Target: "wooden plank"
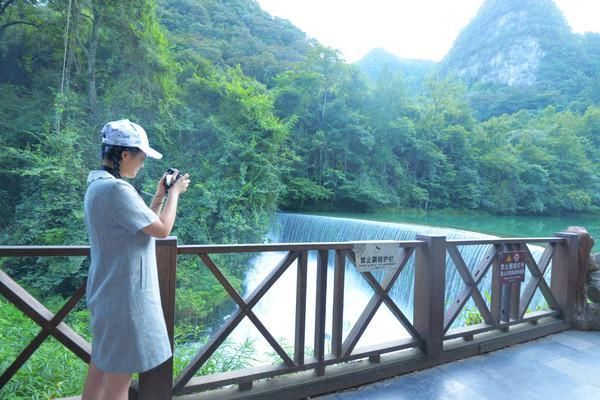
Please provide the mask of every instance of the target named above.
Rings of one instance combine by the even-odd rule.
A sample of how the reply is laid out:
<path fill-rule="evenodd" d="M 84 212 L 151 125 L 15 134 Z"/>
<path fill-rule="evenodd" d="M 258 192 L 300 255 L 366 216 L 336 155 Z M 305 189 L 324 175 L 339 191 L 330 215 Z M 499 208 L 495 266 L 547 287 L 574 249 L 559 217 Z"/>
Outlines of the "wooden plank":
<path fill-rule="evenodd" d="M 332 352 L 336 357 L 341 358 L 343 350 L 342 346 L 343 340 L 343 319 L 344 297 L 345 267 L 345 256 L 343 250 L 335 250 L 335 257 L 334 281 L 333 294 L 332 328 L 332 339 L 331 343 L 332 347 Z"/>
<path fill-rule="evenodd" d="M 576 275 L 578 264 L 578 246 L 579 236 L 574 233 L 562 232 L 555 235 L 564 239 L 561 244 L 556 246 L 552 269 L 551 280 L 552 291 L 556 296 L 556 303 L 555 307 L 561 311 L 565 322 L 569 323 L 574 319 L 575 309 Z"/>
<path fill-rule="evenodd" d="M 342 345 L 342 353 L 343 357 L 349 356 L 379 307 L 383 300 L 382 295 L 386 295 L 385 294 L 370 272 L 364 272 L 360 274 L 367 280 L 374 290 L 374 294 L 361 314 Z M 353 264 L 356 265 L 355 255 L 353 251 L 349 251 L 345 253 L 346 258 Z M 393 272 L 388 274 L 384 280 L 389 281 L 395 274 Z M 399 267 L 395 269 L 398 271 Z"/>
<path fill-rule="evenodd" d="M 208 255 L 201 254 L 200 257 L 214 275 L 239 307 L 242 313 L 246 315 L 262 335 L 287 365 L 292 366 L 294 363 L 285 351 L 264 325 L 254 313 L 252 309 L 260 299 L 272 286 L 291 264 L 298 254 L 288 254 L 288 257 L 284 258 L 271 274 L 268 275 L 253 294 L 249 297 L 250 301 L 246 303 Z"/>
<path fill-rule="evenodd" d="M 218 400 L 222 399 L 235 400 L 253 400 L 292 399 L 307 398 L 342 390 L 381 380 L 387 378 L 427 368 L 443 363 L 457 360 L 489 351 L 488 343 L 501 343 L 503 347 L 519 343 L 526 340 L 543 336 L 564 330 L 569 327 L 561 321 L 553 321 L 537 326 L 531 326 L 515 334 L 509 333 L 490 332 L 487 337 L 468 342 L 461 341 L 449 346 L 437 359 L 425 358 L 421 352 L 408 350 L 382 358 L 380 363 L 372 363 L 367 360 L 328 367 L 326 375 L 316 378 L 311 374 L 300 372 L 254 383 L 253 389 L 249 392 L 240 392 L 236 387 L 213 390 L 186 396 L 184 400 Z"/>
<path fill-rule="evenodd" d="M 186 385 L 194 375 L 218 348 L 244 317 L 245 315 L 242 311 L 238 309 L 231 315 L 227 321 L 210 339 L 201 350 L 188 364 L 176 378 L 173 388 L 173 392 L 176 394 L 182 393 L 182 391 Z"/>
<path fill-rule="evenodd" d="M 316 290 L 315 313 L 314 347 L 314 357 L 319 361 L 323 361 L 325 356 L 326 307 L 327 303 L 327 299 L 328 251 L 324 250 L 319 250 L 317 254 L 317 259 Z M 314 372 L 319 376 L 324 374 L 324 368 L 320 367 Z"/>
<path fill-rule="evenodd" d="M 537 278 L 537 286 L 552 309 L 558 307 L 558 302 L 553 294 L 544 278 L 545 269 L 547 268 L 548 264 L 546 264 L 542 271 L 539 269 L 528 248 L 526 248 L 527 258 L 527 262 L 526 264 L 529 269 L 531 274 Z M 545 258 L 543 261 L 546 262 Z"/>
<path fill-rule="evenodd" d="M 306 308 L 307 286 L 307 272 L 308 252 L 303 250 L 298 258 L 297 269 L 296 296 L 295 334 L 294 349 L 294 360 L 297 365 L 302 365 L 304 362 L 305 340 L 306 332 Z"/>
<path fill-rule="evenodd" d="M 89 246 L 0 246 L 0 257 L 24 257 L 29 256 L 33 257 L 46 256 L 52 257 L 61 256 L 89 256 L 90 252 Z"/>
<path fill-rule="evenodd" d="M 521 285 L 519 281 L 514 283 L 510 284 L 510 291 L 511 295 L 510 302 L 510 318 L 517 320 L 521 318 L 520 311 L 520 301 Z"/>
<path fill-rule="evenodd" d="M 0 377 L 0 388 L 4 387 L 14 375 L 25 363 L 49 335 L 49 331 L 42 329 L 36 336 L 21 352 L 13 362 L 2 374 Z"/>
<path fill-rule="evenodd" d="M 495 253 L 494 247 L 490 248 L 478 265 L 475 270 L 478 276 L 474 279 L 455 245 L 447 245 L 447 251 L 454 263 L 461 277 L 466 284 L 455 301 L 446 310 L 444 318 L 444 334 L 448 331 L 457 317 L 459 316 L 461 311 L 466 304 L 469 298 L 473 298 L 475 304 L 485 322 L 491 324 L 493 320 L 492 316 L 482 295 L 477 286 L 489 268 L 493 261 L 493 256 Z"/>
<path fill-rule="evenodd" d="M 86 363 L 89 363 L 91 358 L 91 344 L 84 339 L 76 332 L 64 323 L 60 323 L 56 328 L 52 330 L 51 334 L 66 347 Z"/>
<path fill-rule="evenodd" d="M 501 320 L 501 310 L 502 286 L 500 282 L 499 269 L 499 259 L 497 253 L 504 249 L 504 245 L 498 245 L 495 247 L 496 251 L 496 255 L 494 258 L 492 275 L 491 296 L 491 302 L 490 309 L 492 316 L 494 325 L 498 325 Z"/>
<path fill-rule="evenodd" d="M 244 380 L 258 381 L 262 379 L 273 378 L 283 375 L 296 373 L 326 366 L 335 366 L 339 365 L 340 360 L 332 356 L 327 358 L 323 361 L 319 361 L 313 358 L 307 358 L 305 364 L 289 368 L 282 365 L 271 365 L 251 368 L 239 371 L 233 371 L 192 378 L 180 393 L 191 393 L 202 391 L 210 390 L 228 385 L 236 384 Z M 372 356 L 374 356 L 418 347 L 418 342 L 411 339 L 403 339 L 401 340 L 385 343 L 379 346 L 371 346 L 357 349 L 357 353 L 348 358 L 344 358 L 344 362 L 366 359 Z"/>
<path fill-rule="evenodd" d="M 414 249 L 402 249 L 402 256 L 397 268 L 389 272 L 384 278 L 381 286 L 370 272 L 366 272 L 361 274 L 367 281 L 374 291 L 374 295 L 365 308 L 345 340 L 342 345 L 342 356 L 347 359 L 352 353 L 354 348 L 378 309 L 384 300 L 390 310 L 407 330 L 412 337 L 420 341 L 420 335 L 389 296 L 388 293 L 391 289 L 405 266 L 412 255 Z M 345 254 L 351 263 L 356 264 L 355 255 L 353 251 L 349 251 Z"/>
<path fill-rule="evenodd" d="M 382 299 L 386 305 L 391 312 L 407 331 L 413 339 L 422 344 L 423 341 L 419 333 L 413 325 L 411 321 L 407 318 L 392 299 L 387 295 L 392 288 L 394 283 L 392 283 L 386 291 L 386 296 Z M 403 249 L 405 250 L 402 261 L 399 266 L 399 272 L 401 272 L 414 252 L 413 248 L 408 249 Z"/>
<path fill-rule="evenodd" d="M 481 245 L 485 244 L 494 245 L 513 244 L 534 243 L 559 243 L 564 241 L 564 239 L 555 237 L 533 237 L 529 238 L 510 238 L 488 239 L 473 240 L 469 239 L 465 240 L 448 240 L 447 243 L 458 246 L 463 245 Z"/>
<path fill-rule="evenodd" d="M 89 362 L 90 352 L 89 343 L 82 338 L 74 331 L 61 321 L 81 299 L 85 292 L 85 283 L 77 291 L 61 308 L 55 315 L 4 272 L 0 270 L 0 291 L 13 305 L 41 327 L 45 331 L 52 335 L 67 348 L 84 361 Z"/>
<path fill-rule="evenodd" d="M 444 340 L 450 340 L 458 338 L 471 337 L 483 333 L 491 331 L 498 330 L 498 326 L 482 323 L 481 324 L 477 324 L 453 329 L 448 331 L 448 333 L 444 336 Z M 529 313 L 517 320 L 511 320 L 503 324 L 504 327 L 517 325 L 525 323 L 533 323 L 543 319 L 551 318 L 555 318 L 559 316 L 561 312 L 554 310 L 542 310 Z"/>
<path fill-rule="evenodd" d="M 51 321 L 54 315 L 48 309 L 5 273 L 4 271 L 0 270 L 0 293 L 12 303 L 18 309 L 43 328 L 48 329 L 49 327 L 49 321 Z"/>
<path fill-rule="evenodd" d="M 415 348 L 417 350 L 422 343 L 412 338 L 403 338 L 397 340 L 366 346 L 355 348 L 353 352 L 344 358 L 343 362 L 353 361 L 383 355 L 387 353 L 391 353 L 402 350 Z M 340 361 L 333 358 L 325 360 L 327 364 L 334 363 L 332 362 L 338 363 Z"/>
<path fill-rule="evenodd" d="M 521 298 L 519 313 L 521 318 L 524 315 L 531 302 L 532 299 L 538 286 L 539 280 L 544 279 L 543 277 L 548 267 L 554 253 L 554 245 L 549 244 L 545 248 L 540 258 L 540 269 L 536 269 L 535 273 L 540 274 L 537 277 L 530 268 L 532 275 L 526 285 Z M 526 247 L 527 259 L 533 260 L 533 257 L 528 247 Z"/>
<path fill-rule="evenodd" d="M 177 262 L 177 241 L 176 237 L 171 237 L 164 239 L 156 240 L 156 250 L 157 268 L 161 301 L 163 313 L 167 328 L 171 349 L 174 350 L 175 299 Z M 172 387 L 173 383 L 173 356 L 160 365 L 139 375 L 138 388 L 138 398 L 146 400 L 151 400 L 168 399 L 172 397 L 173 391 Z"/>
<path fill-rule="evenodd" d="M 363 311 L 359 317 L 342 345 L 342 354 L 344 358 L 349 356 L 375 314 L 384 299 L 376 292 L 371 298 Z"/>
<path fill-rule="evenodd" d="M 427 245 L 417 250 L 415 266 L 414 297 L 415 301 L 414 308 L 414 326 L 423 340 L 423 351 L 430 357 L 435 358 L 442 350 L 442 346 L 444 326 L 444 315 L 446 242 L 444 236 L 436 236 L 418 235 L 417 239 L 426 241 Z"/>
<path fill-rule="evenodd" d="M 472 337 L 475 335 L 497 329 L 498 328 L 494 325 L 483 323 L 472 325 L 456 328 L 448 330 L 444 337 L 444 341 L 459 338 Z"/>
<path fill-rule="evenodd" d="M 283 243 L 261 244 L 225 245 L 182 245 L 178 246 L 178 254 L 207 254 L 228 253 L 261 252 L 305 251 L 332 250 L 352 250 L 354 243 L 361 243 L 359 242 L 321 242 L 317 243 Z M 411 240 L 407 241 L 396 241 L 401 247 L 410 248 L 414 248 L 423 247 L 423 242 L 416 240 Z"/>
<path fill-rule="evenodd" d="M 380 285 L 375 278 L 370 272 L 365 272 L 361 274 L 373 289 L 374 293 L 372 297 L 360 316 L 343 344 L 343 356 L 348 357 L 351 353 L 379 308 L 381 303 L 385 301 L 387 306 L 394 315 L 408 331 L 413 338 L 420 338 L 420 335 L 389 296 L 389 292 L 399 276 L 411 255 L 413 252 L 404 252 L 403 256 L 397 268 L 387 273 Z M 350 254 L 349 259 L 355 264 L 354 254 Z"/>
<path fill-rule="evenodd" d="M 175 393 L 179 393 L 184 388 L 186 384 L 218 348 L 251 309 L 279 278 L 297 257 L 298 253 L 294 252 L 290 252 L 267 276 L 259 286 L 249 297 L 249 301 L 245 302 L 220 271 L 218 268 L 206 254 L 200 254 L 200 257 L 230 295 L 241 307 L 233 313 L 225 324 L 213 335 L 209 341 L 203 348 L 190 362 L 177 377 L 173 388 Z M 281 348 L 276 344 L 275 348 L 283 352 L 283 354 L 277 351 L 287 365 L 294 363 Z M 251 316 L 253 324 L 257 325 L 257 318 Z M 268 338 L 273 338 L 268 334 Z M 265 331 L 260 333 L 264 335 Z"/>

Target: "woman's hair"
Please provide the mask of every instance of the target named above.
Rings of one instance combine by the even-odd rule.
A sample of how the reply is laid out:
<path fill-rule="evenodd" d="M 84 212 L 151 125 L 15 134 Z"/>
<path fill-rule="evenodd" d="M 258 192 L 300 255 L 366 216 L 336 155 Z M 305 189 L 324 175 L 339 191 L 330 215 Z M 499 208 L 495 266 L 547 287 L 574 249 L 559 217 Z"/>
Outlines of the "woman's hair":
<path fill-rule="evenodd" d="M 117 178 L 121 178 L 120 171 L 120 163 L 122 156 L 123 151 L 128 151 L 131 153 L 136 154 L 143 151 L 136 147 L 128 147 L 102 144 L 102 159 L 112 161 L 113 165 L 112 169 L 105 166 L 103 168 L 109 172 Z"/>

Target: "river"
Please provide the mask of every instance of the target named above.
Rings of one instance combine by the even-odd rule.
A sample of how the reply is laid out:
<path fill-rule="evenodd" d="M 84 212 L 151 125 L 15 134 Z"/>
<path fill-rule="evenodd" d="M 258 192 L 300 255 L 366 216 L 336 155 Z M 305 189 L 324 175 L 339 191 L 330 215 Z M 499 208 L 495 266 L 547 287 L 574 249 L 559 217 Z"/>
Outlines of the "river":
<path fill-rule="evenodd" d="M 408 211 L 395 213 L 310 213 L 314 215 L 318 215 L 379 221 L 406 223 L 466 230 L 504 237 L 548 237 L 557 232 L 564 231 L 570 226 L 583 226 L 594 238 L 600 238 L 600 216 L 591 215 L 556 217 L 522 216 L 501 216 L 485 214 L 477 212 L 466 212 L 434 211 L 426 213 L 420 213 Z M 597 239 L 593 252 L 600 252 L 600 239 Z"/>

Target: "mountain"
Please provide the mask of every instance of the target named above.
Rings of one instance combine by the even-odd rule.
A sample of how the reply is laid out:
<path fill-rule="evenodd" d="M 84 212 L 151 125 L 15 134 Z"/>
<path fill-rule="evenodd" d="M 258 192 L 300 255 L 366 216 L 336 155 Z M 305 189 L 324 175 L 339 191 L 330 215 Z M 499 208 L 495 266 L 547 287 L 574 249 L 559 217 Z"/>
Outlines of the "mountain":
<path fill-rule="evenodd" d="M 442 71 L 451 72 L 470 83 L 474 82 L 500 84 L 510 86 L 532 86 L 544 79 L 543 72 L 549 72 L 549 62 L 554 62 L 563 67 L 569 59 L 581 58 L 581 52 L 575 44 L 573 35 L 565 19 L 552 0 L 488 0 L 483 5 L 476 16 L 460 34 L 442 64 Z"/>
<path fill-rule="evenodd" d="M 398 57 L 380 48 L 376 48 L 371 51 L 356 63 L 371 79 L 375 80 L 384 72 L 397 73 L 401 74 L 407 87 L 409 93 L 414 94 L 418 93 L 425 78 L 435 72 L 437 64 L 433 61 L 404 59 Z"/>
<path fill-rule="evenodd" d="M 559 109 L 579 108 L 594 101 L 594 94 L 588 89 L 598 83 L 600 54 L 598 48 L 600 35 L 589 34 L 584 36 L 573 33 L 561 12 L 552 0 L 486 0 L 476 16 L 460 34 L 440 66 L 441 74 L 454 76 L 462 80 L 468 85 L 472 104 L 482 118 L 503 113 L 510 113 L 522 109 L 539 109 L 552 104 Z"/>
<path fill-rule="evenodd" d="M 251 76 L 263 83 L 267 83 L 280 72 L 290 69 L 294 64 L 303 60 L 315 43 L 303 32 L 287 20 L 272 16 L 261 9 L 256 0 L 230 0 L 226 1 L 204 0 L 158 0 L 157 12 L 160 22 L 168 31 L 170 41 L 193 62 L 202 62 L 202 58 L 216 65 L 240 66 L 246 75 Z"/>
<path fill-rule="evenodd" d="M 470 103 L 480 119 L 524 109 L 536 110 L 552 105 L 559 109 L 583 110 L 590 104 L 600 104 L 600 34 L 590 33 L 583 35 L 573 33 L 564 16 L 552 0 L 486 0 L 474 18 L 461 32 L 445 58 L 438 64 L 429 61 L 403 60 L 380 49 L 375 49 L 357 63 L 371 78 L 375 77 L 385 70 L 399 71 L 405 76 L 410 94 L 420 88 L 423 78 L 429 74 L 452 77 L 462 81 L 467 85 Z"/>
<path fill-rule="evenodd" d="M 479 120 L 506 113 L 513 113 L 521 109 L 538 110 L 553 104 L 558 110 L 567 109 L 582 111 L 590 104 L 600 104 L 600 34 L 574 34 L 560 11 L 552 0 L 486 0 L 474 18 L 462 31 L 447 55 L 439 64 L 431 61 L 402 59 L 382 49 L 374 49 L 356 63 L 370 78 L 375 79 L 383 73 L 400 73 L 410 96 L 419 94 L 426 76 L 449 76 L 463 81 L 467 87 L 469 101 Z M 177 48 L 178 55 L 194 63 L 209 62 L 218 65 L 240 67 L 244 73 L 270 86 L 274 77 L 306 59 L 310 51 L 320 44 L 286 20 L 272 16 L 261 9 L 256 0 L 158 0 L 159 6 L 157 10 L 161 24 L 167 28 L 170 42 Z"/>

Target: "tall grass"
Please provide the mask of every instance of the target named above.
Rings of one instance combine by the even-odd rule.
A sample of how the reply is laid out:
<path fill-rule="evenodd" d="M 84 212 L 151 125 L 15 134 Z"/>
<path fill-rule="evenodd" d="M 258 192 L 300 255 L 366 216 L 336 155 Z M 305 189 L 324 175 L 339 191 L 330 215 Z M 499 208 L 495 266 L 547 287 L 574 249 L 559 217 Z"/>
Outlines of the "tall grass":
<path fill-rule="evenodd" d="M 52 399 L 80 395 L 87 371 L 87 365 L 53 338 L 49 336 L 0 392 L 0 399 L 23 400 Z M 0 297 L 0 374 L 9 367 L 19 354 L 42 329 L 4 299 Z M 240 343 L 227 340 L 199 371 L 198 375 L 204 375 L 234 370 L 249 367 L 255 359 L 255 349 L 251 340 Z M 176 348 L 174 360 L 174 374 L 177 375 L 195 355 L 202 345 L 202 341 L 196 341 L 201 335 L 197 334 L 202 331 L 199 327 L 179 326 L 176 330 Z M 90 313 L 85 309 L 71 311 L 66 322 L 89 342 L 90 336 L 88 321 Z M 48 307 L 52 310 L 58 309 L 62 300 L 54 297 Z"/>

